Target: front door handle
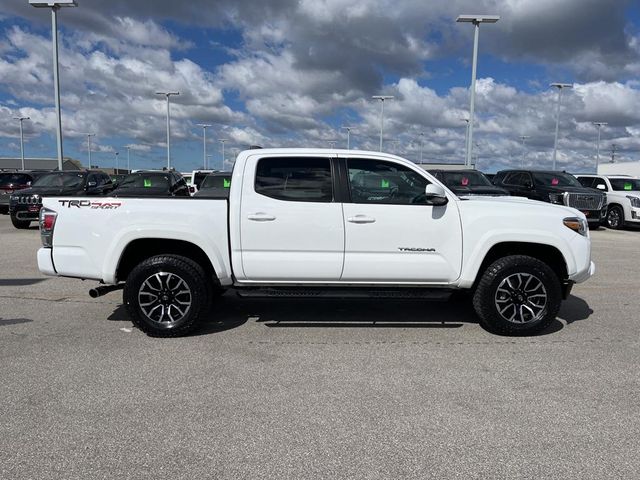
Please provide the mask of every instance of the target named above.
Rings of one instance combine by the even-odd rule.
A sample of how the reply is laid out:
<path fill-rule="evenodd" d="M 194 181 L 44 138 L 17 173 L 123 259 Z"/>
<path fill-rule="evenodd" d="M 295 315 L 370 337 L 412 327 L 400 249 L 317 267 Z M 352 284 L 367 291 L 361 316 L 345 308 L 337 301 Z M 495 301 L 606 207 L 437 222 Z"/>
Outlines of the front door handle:
<path fill-rule="evenodd" d="M 362 224 L 374 223 L 376 221 L 375 218 L 364 215 L 357 215 L 352 217 L 348 217 L 347 221 L 351 223 Z"/>
<path fill-rule="evenodd" d="M 269 221 L 273 221 L 277 218 L 276 217 L 263 212 L 258 212 L 253 214 L 249 214 L 247 218 L 252 221 L 263 222 Z"/>

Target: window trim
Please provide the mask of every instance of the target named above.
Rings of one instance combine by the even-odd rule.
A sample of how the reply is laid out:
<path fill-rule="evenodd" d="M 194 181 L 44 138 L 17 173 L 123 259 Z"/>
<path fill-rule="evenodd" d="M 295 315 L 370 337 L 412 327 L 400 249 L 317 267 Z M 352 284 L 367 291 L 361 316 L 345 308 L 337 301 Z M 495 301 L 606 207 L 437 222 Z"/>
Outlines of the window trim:
<path fill-rule="evenodd" d="M 321 204 L 338 203 L 336 199 L 337 195 L 337 185 L 335 178 L 337 174 L 334 163 L 335 157 L 316 155 L 287 155 L 283 156 L 279 155 L 277 156 L 264 156 L 257 159 L 254 172 L 252 185 L 253 193 L 275 201 L 303 203 L 317 203 Z M 312 199 L 308 200 L 302 199 L 282 199 L 267 195 L 258 191 L 257 186 L 258 171 L 261 161 L 278 160 L 293 160 L 291 159 L 304 160 L 320 160 L 327 161 L 329 165 L 331 192 L 331 199 L 328 201 L 320 201 Z"/>

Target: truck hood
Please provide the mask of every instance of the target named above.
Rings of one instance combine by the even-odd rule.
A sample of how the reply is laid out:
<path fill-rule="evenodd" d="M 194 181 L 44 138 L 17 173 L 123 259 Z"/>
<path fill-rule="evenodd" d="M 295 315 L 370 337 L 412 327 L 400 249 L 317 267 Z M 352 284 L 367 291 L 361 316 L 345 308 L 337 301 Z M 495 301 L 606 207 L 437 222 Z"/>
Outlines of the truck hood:
<path fill-rule="evenodd" d="M 499 196 L 508 196 L 509 192 L 501 187 L 493 186 L 473 186 L 469 187 L 461 186 L 449 186 L 449 189 L 453 191 L 456 195 L 461 196 L 476 195 Z"/>
<path fill-rule="evenodd" d="M 509 196 L 491 197 L 493 196 L 473 196 L 469 197 L 465 197 L 460 203 L 473 202 L 475 204 L 478 202 L 485 202 L 488 208 L 495 208 L 501 205 L 520 205 L 524 210 L 528 207 L 542 208 L 546 208 L 558 210 L 563 210 L 567 216 L 576 216 L 580 217 L 585 215 L 583 213 L 573 208 L 562 205 L 553 204 L 536 200 L 532 200 L 525 197 Z"/>

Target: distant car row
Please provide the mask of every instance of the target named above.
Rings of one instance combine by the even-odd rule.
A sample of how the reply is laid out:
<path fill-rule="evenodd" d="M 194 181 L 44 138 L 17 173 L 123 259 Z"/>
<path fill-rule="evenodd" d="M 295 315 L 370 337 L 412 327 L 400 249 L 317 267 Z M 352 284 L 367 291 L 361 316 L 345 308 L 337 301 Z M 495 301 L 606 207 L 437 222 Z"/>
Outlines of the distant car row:
<path fill-rule="evenodd" d="M 168 170 L 158 171 L 139 171 L 126 175 L 118 175 L 111 177 L 101 170 L 86 170 L 84 171 L 28 171 L 0 173 L 0 213 L 10 214 L 13 225 L 19 229 L 28 228 L 32 222 L 38 220 L 43 197 L 60 196 L 103 196 L 108 195 L 112 197 L 190 197 L 191 189 L 183 175 L 177 172 Z M 199 179 L 200 187 L 197 196 L 215 198 L 226 198 L 230 184 L 231 173 L 216 172 Z"/>

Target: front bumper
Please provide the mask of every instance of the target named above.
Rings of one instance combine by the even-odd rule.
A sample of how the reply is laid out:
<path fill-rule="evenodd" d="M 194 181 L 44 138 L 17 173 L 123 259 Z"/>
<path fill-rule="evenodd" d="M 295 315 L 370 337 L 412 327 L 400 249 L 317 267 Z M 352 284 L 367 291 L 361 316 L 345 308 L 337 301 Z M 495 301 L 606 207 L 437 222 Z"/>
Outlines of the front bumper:
<path fill-rule="evenodd" d="M 580 210 L 585 216 L 590 226 L 599 225 L 604 223 L 607 215 L 607 208 L 606 206 L 599 210 Z"/>

